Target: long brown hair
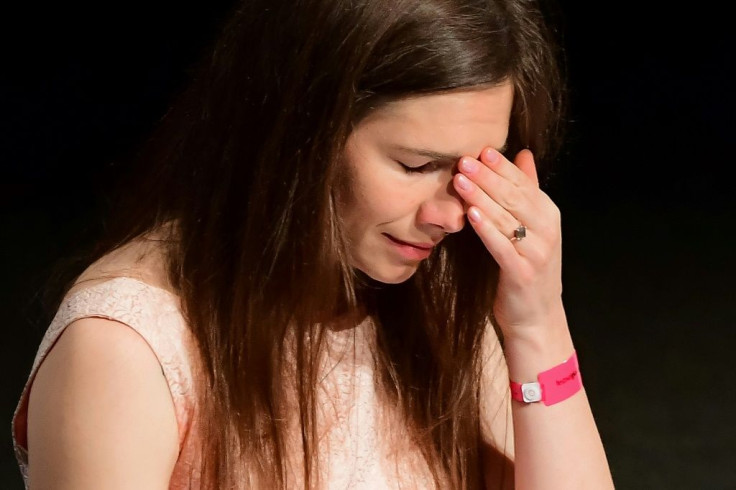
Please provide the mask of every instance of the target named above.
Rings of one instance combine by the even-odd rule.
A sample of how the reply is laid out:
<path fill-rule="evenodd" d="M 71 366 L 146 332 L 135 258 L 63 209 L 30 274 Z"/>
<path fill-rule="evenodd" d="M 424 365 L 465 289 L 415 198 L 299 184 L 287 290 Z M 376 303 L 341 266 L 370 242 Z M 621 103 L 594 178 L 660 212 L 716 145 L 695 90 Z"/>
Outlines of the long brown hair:
<path fill-rule="evenodd" d="M 335 193 L 342 179 L 341 153 L 350 131 L 369 111 L 403 97 L 488 86 L 511 80 L 515 90 L 507 154 L 529 147 L 541 163 L 551 154 L 558 134 L 562 93 L 555 49 L 535 2 L 524 0 L 246 0 L 238 4 L 209 57 L 202 64 L 190 87 L 177 99 L 142 152 L 131 182 L 125 182 L 119 212 L 93 258 L 168 223 L 176 223 L 165 243 L 169 280 L 179 295 L 201 358 L 198 414 L 203 433 L 203 488 L 238 488 L 247 473 L 270 488 L 286 486 L 285 430 L 280 413 L 285 399 L 280 379 L 287 337 L 295 339 L 296 384 L 306 483 L 316 483 L 315 405 L 316 359 L 326 321 L 337 313 L 364 308 L 376 323 L 380 385 L 416 431 L 417 441 L 438 482 L 443 474 L 454 488 L 481 488 L 479 415 L 479 346 L 489 321 L 498 268 L 470 227 L 447 238 L 408 281 L 394 286 L 371 284 L 349 267 Z"/>

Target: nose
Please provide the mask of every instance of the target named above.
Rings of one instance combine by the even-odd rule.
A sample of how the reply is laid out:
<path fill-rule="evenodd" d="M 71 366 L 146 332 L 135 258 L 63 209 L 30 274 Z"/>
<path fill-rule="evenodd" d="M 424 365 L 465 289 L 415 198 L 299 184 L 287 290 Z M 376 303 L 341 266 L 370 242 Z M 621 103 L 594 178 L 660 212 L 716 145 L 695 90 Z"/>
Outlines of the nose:
<path fill-rule="evenodd" d="M 465 224 L 465 209 L 464 202 L 455 190 L 451 179 L 444 182 L 434 190 L 434 192 L 420 205 L 417 216 L 417 219 L 420 225 L 441 229 L 445 233 L 455 233 L 461 231 Z"/>

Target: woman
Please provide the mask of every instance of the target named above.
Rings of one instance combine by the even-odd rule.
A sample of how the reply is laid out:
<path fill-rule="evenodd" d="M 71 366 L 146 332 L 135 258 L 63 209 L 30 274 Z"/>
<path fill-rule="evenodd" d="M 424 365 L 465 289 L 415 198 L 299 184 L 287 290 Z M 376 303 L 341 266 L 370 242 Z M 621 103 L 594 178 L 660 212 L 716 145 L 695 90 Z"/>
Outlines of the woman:
<path fill-rule="evenodd" d="M 16 453 L 30 488 L 514 488 L 611 488 L 612 484 L 601 442 L 577 371 L 561 298 L 559 212 L 539 187 L 535 162 L 550 158 L 558 131 L 560 88 L 553 47 L 536 6 L 527 1 L 436 0 L 279 2 L 253 0 L 241 3 L 192 85 L 172 107 L 144 154 L 118 221 L 92 262 L 68 290 L 43 341 L 13 421 Z M 561 389 L 544 382 L 545 373 L 554 373 Z"/>

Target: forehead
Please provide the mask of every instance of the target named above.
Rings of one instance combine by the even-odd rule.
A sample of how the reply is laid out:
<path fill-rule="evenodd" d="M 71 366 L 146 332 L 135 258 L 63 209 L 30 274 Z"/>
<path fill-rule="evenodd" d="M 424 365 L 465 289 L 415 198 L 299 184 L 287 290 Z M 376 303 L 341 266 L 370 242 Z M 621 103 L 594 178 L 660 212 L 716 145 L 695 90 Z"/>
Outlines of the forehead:
<path fill-rule="evenodd" d="M 513 98 L 513 87 L 510 82 L 477 90 L 456 91 L 409 98 L 389 103 L 372 113 L 360 123 L 356 130 L 369 138 L 404 147 L 426 148 L 441 153 L 477 156 L 486 145 L 501 149 L 506 141 Z"/>

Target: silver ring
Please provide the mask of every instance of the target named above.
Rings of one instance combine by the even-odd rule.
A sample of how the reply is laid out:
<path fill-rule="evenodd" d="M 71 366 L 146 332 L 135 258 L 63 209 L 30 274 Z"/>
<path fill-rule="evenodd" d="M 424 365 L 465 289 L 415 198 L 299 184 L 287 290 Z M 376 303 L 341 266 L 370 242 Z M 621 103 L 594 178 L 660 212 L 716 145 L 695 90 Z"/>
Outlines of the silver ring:
<path fill-rule="evenodd" d="M 520 241 L 524 238 L 526 237 L 526 233 L 527 229 L 523 224 L 520 224 L 514 231 L 512 241 Z"/>

